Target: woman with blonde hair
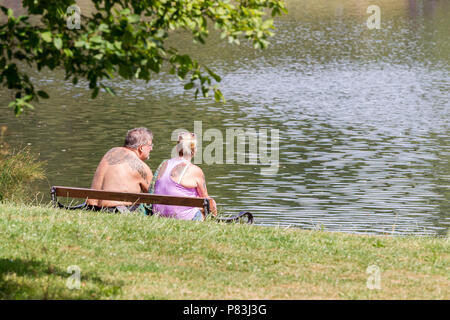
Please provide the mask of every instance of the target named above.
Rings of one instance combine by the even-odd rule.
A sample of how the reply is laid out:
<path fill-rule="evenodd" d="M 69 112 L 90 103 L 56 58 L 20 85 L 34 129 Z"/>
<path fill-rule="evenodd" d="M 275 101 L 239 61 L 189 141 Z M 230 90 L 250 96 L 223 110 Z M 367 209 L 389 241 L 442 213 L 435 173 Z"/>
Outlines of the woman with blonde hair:
<path fill-rule="evenodd" d="M 183 132 L 178 135 L 177 152 L 177 156 L 164 162 L 161 167 L 157 176 L 154 188 L 154 194 L 188 197 L 196 197 L 209 198 L 206 185 L 204 174 L 201 168 L 191 163 L 191 160 L 197 151 L 197 138 L 195 133 Z M 202 209 L 195 207 L 190 207 L 154 204 L 153 209 L 154 213 L 158 213 L 162 216 L 185 220 L 191 220 L 200 221 L 205 219 L 205 214 Z M 211 211 L 215 216 L 217 212 L 216 204 L 214 200 L 210 197 Z"/>

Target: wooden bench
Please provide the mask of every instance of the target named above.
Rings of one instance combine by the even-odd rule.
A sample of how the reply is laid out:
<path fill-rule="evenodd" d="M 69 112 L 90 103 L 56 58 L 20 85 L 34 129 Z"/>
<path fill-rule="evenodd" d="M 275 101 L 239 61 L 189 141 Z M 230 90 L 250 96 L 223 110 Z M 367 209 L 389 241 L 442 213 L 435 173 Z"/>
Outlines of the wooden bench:
<path fill-rule="evenodd" d="M 79 188 L 58 186 L 51 186 L 51 196 L 54 206 L 62 208 L 69 208 L 58 202 L 58 197 L 63 197 L 87 199 L 108 200 L 130 202 L 134 204 L 156 204 L 184 206 L 203 208 L 206 215 L 210 214 L 210 202 L 208 198 L 188 197 L 180 197 L 174 196 L 158 195 L 147 193 L 131 193 L 106 191 L 83 188 Z M 223 222 L 234 222 L 247 217 L 247 223 L 253 223 L 253 217 L 251 213 L 242 211 L 238 215 L 227 218 L 216 218 L 216 220 Z M 68 209 L 75 209 L 82 208 L 81 206 L 77 206 Z"/>

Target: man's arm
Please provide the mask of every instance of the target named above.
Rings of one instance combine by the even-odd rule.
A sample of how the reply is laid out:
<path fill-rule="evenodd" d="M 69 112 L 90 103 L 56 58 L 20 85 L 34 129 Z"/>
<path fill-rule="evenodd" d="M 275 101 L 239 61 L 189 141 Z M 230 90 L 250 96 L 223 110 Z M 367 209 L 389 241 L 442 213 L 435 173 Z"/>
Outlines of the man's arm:
<path fill-rule="evenodd" d="M 147 193 L 149 189 L 153 176 L 152 172 L 148 165 L 147 166 L 144 162 L 144 167 L 146 172 L 145 177 L 146 175 L 146 179 L 145 180 L 142 176 L 141 188 L 144 193 Z"/>

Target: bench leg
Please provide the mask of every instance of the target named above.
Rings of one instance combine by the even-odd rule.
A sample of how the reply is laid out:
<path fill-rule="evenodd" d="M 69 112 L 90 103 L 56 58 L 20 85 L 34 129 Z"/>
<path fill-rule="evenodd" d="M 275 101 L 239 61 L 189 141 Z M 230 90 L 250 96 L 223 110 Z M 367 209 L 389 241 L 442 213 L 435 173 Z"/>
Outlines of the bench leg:
<path fill-rule="evenodd" d="M 208 199 L 204 199 L 203 208 L 204 208 L 205 216 L 205 217 L 209 215 L 210 213 L 210 204 Z"/>
<path fill-rule="evenodd" d="M 51 200 L 54 207 L 57 207 L 57 201 L 56 190 L 53 186 L 51 189 Z"/>

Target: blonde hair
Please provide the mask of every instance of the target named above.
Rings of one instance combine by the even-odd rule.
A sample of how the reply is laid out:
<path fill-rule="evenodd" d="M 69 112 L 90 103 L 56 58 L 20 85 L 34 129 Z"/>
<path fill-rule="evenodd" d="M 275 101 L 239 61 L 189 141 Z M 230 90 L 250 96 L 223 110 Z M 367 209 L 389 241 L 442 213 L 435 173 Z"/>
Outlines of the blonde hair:
<path fill-rule="evenodd" d="M 180 132 L 178 136 L 177 151 L 180 157 L 193 157 L 197 150 L 197 137 L 195 133 L 184 132 Z"/>

